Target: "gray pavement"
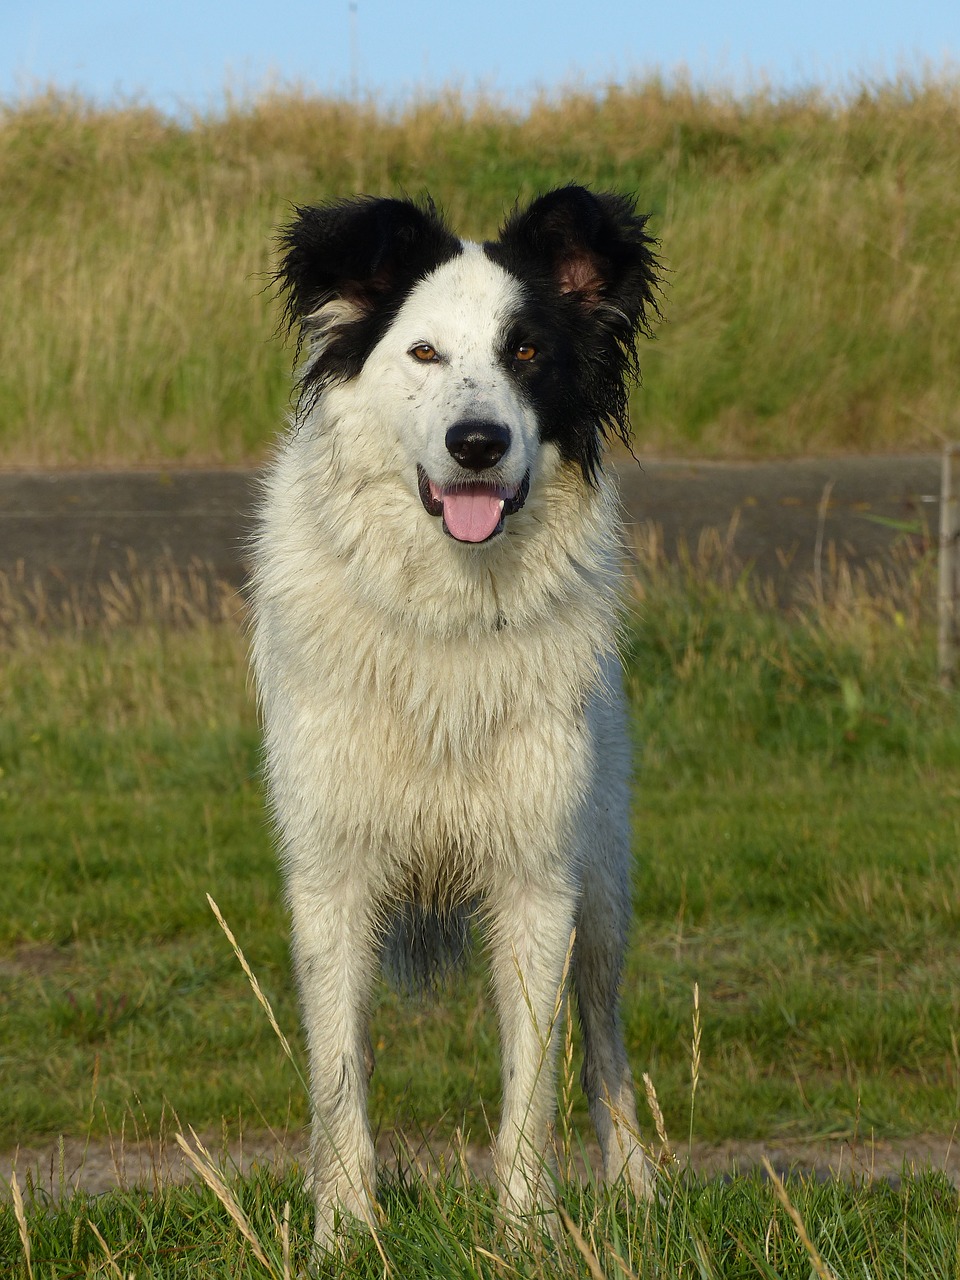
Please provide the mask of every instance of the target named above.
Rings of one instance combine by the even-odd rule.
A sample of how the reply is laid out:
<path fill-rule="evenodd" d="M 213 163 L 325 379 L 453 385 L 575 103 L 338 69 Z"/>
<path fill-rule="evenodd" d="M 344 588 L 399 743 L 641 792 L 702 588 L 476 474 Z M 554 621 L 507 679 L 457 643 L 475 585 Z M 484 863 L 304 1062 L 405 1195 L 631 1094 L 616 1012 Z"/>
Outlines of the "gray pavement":
<path fill-rule="evenodd" d="M 735 560 L 774 582 L 782 598 L 789 595 L 793 583 L 812 572 L 817 546 L 825 555 L 832 545 L 853 564 L 888 557 L 894 542 L 908 538 L 921 545 L 936 537 L 939 503 L 939 456 L 918 456 L 820 459 L 743 463 L 652 460 L 618 466 L 626 518 L 641 529 L 650 522 L 662 531 L 665 552 L 674 557 L 683 543 L 695 549 L 703 529 L 728 530 L 737 517 L 731 549 Z M 54 599 L 65 594 L 94 598 L 101 583 L 130 577 L 132 565 L 149 572 L 159 567 L 183 569 L 202 561 L 211 575 L 239 587 L 245 575 L 244 550 L 256 488 L 255 472 L 239 470 L 163 470 L 120 471 L 0 472 L 0 569 L 16 591 L 41 590 Z"/>

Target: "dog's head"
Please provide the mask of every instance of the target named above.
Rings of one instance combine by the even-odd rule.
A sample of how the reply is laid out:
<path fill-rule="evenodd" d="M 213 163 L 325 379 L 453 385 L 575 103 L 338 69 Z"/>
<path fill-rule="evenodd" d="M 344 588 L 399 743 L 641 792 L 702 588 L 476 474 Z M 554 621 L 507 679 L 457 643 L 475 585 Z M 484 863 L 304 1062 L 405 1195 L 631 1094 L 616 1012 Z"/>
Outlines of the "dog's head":
<path fill-rule="evenodd" d="M 405 460 L 410 488 L 429 516 L 441 518 L 444 531 L 461 543 L 490 542 L 526 500 L 539 447 L 550 442 L 565 461 L 578 465 L 587 484 L 595 480 L 604 440 L 612 434 L 628 440 L 628 382 L 637 373 L 636 340 L 656 310 L 657 266 L 643 218 L 625 196 L 569 186 L 544 195 L 507 218 L 496 240 L 479 245 L 456 239 L 430 202 L 363 198 L 303 209 L 281 236 L 282 260 L 276 277 L 286 297 L 288 322 L 296 328 L 307 355 L 301 380 L 301 409 L 311 412 L 331 387 L 350 383 L 369 420 L 392 433 Z"/>

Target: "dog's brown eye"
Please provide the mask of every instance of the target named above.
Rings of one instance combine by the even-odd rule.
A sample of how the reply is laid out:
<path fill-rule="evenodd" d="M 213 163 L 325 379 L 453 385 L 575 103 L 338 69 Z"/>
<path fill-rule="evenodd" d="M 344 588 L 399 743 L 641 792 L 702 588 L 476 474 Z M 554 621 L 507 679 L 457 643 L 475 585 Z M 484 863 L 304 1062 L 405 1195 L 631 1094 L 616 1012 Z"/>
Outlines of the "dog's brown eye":
<path fill-rule="evenodd" d="M 537 349 L 531 344 L 524 343 L 519 345 L 514 352 L 514 358 L 519 361 L 528 362 L 534 359 L 537 354 Z"/>
<path fill-rule="evenodd" d="M 421 362 L 435 362 L 439 359 L 437 351 L 433 347 L 426 343 L 419 343 L 411 349 L 410 354 L 416 359 Z"/>

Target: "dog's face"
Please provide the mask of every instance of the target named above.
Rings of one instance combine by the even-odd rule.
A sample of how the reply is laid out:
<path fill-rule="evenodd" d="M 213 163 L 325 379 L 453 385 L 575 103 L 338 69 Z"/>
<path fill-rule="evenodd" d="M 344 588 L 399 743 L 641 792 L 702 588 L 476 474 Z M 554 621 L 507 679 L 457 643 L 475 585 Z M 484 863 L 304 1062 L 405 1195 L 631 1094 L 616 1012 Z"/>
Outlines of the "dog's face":
<path fill-rule="evenodd" d="M 635 370 L 635 338 L 653 309 L 656 265 L 644 224 L 627 198 L 570 187 L 546 195 L 506 221 L 497 240 L 480 246 L 456 240 L 433 209 L 404 201 L 364 199 L 304 210 L 283 235 L 284 256 L 277 278 L 286 292 L 290 323 L 299 323 L 309 351 L 301 384 L 302 408 L 313 409 L 332 385 L 350 383 L 393 437 L 406 460 L 409 488 L 446 534 L 462 543 L 483 544 L 494 540 L 527 497 L 538 448 L 548 440 L 592 482 L 606 433 L 627 437 L 627 380 Z"/>
<path fill-rule="evenodd" d="M 474 245 L 469 245 L 416 284 L 357 376 L 388 415 L 407 460 L 409 474 L 427 514 L 439 518 L 445 532 L 461 542 L 482 543 L 498 535 L 509 515 L 524 505 L 539 439 L 537 411 L 529 392 L 533 367 L 542 356 L 532 333 L 520 337 L 515 323 L 523 302 L 518 282 Z"/>

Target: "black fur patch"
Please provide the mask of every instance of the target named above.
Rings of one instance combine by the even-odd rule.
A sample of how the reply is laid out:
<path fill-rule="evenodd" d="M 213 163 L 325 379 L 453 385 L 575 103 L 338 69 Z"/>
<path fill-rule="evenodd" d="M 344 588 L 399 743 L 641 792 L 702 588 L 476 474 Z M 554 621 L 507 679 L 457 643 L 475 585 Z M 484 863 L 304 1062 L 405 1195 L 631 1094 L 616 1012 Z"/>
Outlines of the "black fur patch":
<path fill-rule="evenodd" d="M 563 457 L 579 464 L 587 481 L 593 481 L 600 463 L 602 437 L 612 434 L 629 444 L 628 385 L 639 377 L 636 344 L 639 333 L 649 334 L 649 319 L 659 314 L 656 299 L 658 265 L 653 249 L 655 242 L 645 234 L 646 217 L 636 213 L 633 199 L 616 193 L 593 193 L 580 186 L 568 186 L 536 199 L 527 209 L 515 211 L 506 221 L 496 241 L 485 243 L 485 253 L 522 282 L 528 299 L 508 335 L 502 359 L 537 408 L 542 438 L 555 441 Z M 520 343 L 529 343 L 538 349 L 534 361 L 519 361 L 512 355 Z"/>
<path fill-rule="evenodd" d="M 309 408 L 327 385 L 356 376 L 370 352 L 389 327 L 415 283 L 462 250 L 461 243 L 449 230 L 432 202 L 359 197 L 316 207 L 297 208 L 297 218 L 282 231 L 278 240 L 282 255 L 275 279 L 285 297 L 285 317 L 288 329 L 299 327 L 297 355 L 310 334 L 312 316 L 326 303 L 341 298 L 355 306 L 358 317 L 333 329 L 317 358 L 310 363 L 301 382 L 301 407 Z"/>

